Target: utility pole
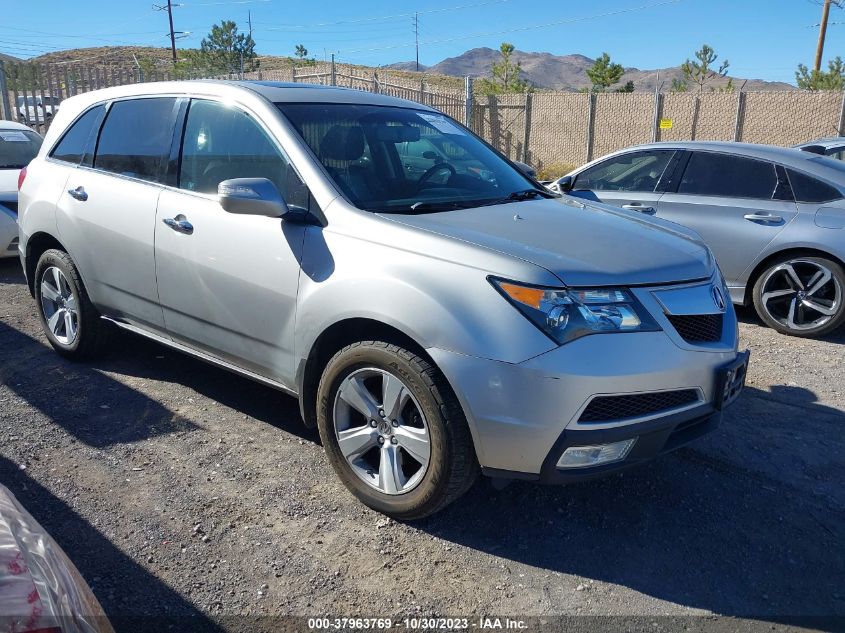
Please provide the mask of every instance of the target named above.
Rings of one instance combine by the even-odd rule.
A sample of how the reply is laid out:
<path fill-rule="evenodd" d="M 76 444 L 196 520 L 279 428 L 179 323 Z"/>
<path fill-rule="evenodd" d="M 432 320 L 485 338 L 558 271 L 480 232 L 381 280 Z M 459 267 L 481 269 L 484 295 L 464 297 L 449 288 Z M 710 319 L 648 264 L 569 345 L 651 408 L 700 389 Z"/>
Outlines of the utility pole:
<path fill-rule="evenodd" d="M 174 29 L 171 0 L 167 0 L 166 6 L 158 5 L 153 5 L 154 10 L 162 11 L 166 10 L 168 14 L 169 24 L 169 35 L 171 43 L 172 59 L 174 65 L 177 61 L 177 55 L 175 42 L 176 36 Z"/>
<path fill-rule="evenodd" d="M 248 18 L 249 32 L 249 36 L 251 40 L 252 38 L 252 32 L 251 15 L 251 11 L 248 10 Z"/>
<path fill-rule="evenodd" d="M 818 41 L 814 67 L 814 71 L 820 71 L 828 23 L 829 17 L 830 7 L 834 0 L 823 0 L 823 8 Z M 839 5 L 838 0 L 836 0 L 837 7 Z"/>
<path fill-rule="evenodd" d="M 415 44 L 416 52 L 416 64 L 415 68 L 416 72 L 419 72 L 419 16 L 418 12 L 414 12 L 414 17 Z"/>

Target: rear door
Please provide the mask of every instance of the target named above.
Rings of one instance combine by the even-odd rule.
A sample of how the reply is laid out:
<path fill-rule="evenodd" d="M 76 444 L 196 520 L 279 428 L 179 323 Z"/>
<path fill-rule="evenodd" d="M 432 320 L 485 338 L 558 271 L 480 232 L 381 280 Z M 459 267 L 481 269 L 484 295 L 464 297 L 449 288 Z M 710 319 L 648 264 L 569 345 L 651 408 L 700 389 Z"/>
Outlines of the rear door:
<path fill-rule="evenodd" d="M 154 330 L 163 330 L 163 317 L 157 294 L 154 253 L 154 233 L 157 202 L 167 178 L 175 121 L 179 100 L 173 97 L 123 99 L 111 103 L 101 128 L 91 167 L 81 166 L 71 172 L 59 202 L 58 224 L 59 234 L 76 262 L 91 298 L 103 313 Z"/>
<path fill-rule="evenodd" d="M 605 203 L 650 215 L 654 214 L 658 201 L 662 195 L 661 186 L 674 163 L 673 158 L 677 152 L 670 149 L 632 151 L 611 157 L 588 168 L 578 174 L 574 181 L 571 195 L 599 200 Z"/>
<path fill-rule="evenodd" d="M 658 203 L 658 216 L 691 228 L 698 232 L 714 253 L 729 285 L 736 286 L 742 285 L 742 274 L 754 259 L 783 229 L 797 215 L 797 207 L 784 169 L 768 161 L 711 151 L 692 151 L 682 174 L 677 180 L 676 191 L 665 193 Z"/>

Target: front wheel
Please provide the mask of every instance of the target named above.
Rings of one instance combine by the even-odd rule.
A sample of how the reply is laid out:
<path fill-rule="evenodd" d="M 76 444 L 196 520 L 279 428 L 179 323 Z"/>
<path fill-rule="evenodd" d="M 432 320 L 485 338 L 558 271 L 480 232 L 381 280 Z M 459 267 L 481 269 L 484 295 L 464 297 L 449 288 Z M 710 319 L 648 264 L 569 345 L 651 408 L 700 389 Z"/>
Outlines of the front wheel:
<path fill-rule="evenodd" d="M 838 328 L 845 320 L 845 304 L 842 299 L 845 286 L 845 272 L 838 263 L 822 257 L 806 256 L 786 258 L 776 261 L 759 275 L 753 289 L 753 300 L 757 313 L 766 324 L 782 333 L 802 337 L 816 337 L 824 335 Z"/>
<path fill-rule="evenodd" d="M 478 468 L 468 427 L 462 410 L 454 394 L 439 370 L 421 357 L 396 345 L 379 341 L 353 343 L 339 351 L 326 365 L 318 390 L 318 425 L 321 438 L 331 464 L 346 487 L 367 506 L 398 519 L 417 519 L 437 512 L 469 489 L 477 477 Z"/>

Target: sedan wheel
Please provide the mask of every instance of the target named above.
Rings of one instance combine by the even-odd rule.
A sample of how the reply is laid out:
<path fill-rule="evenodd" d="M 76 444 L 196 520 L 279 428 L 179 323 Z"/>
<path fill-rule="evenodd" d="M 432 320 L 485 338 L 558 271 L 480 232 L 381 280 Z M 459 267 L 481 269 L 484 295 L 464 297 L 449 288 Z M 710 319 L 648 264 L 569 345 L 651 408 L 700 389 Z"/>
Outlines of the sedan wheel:
<path fill-rule="evenodd" d="M 336 436 L 340 450 L 353 471 L 361 480 L 385 494 L 396 495 L 408 492 L 418 486 L 428 467 L 431 449 L 428 427 L 419 405 L 408 387 L 395 375 L 378 368 L 365 368 L 353 372 L 342 381 L 335 397 L 334 412 Z"/>
<path fill-rule="evenodd" d="M 76 339 L 78 330 L 79 320 L 78 307 L 79 301 L 63 272 L 58 267 L 52 266 L 45 269 L 42 275 L 40 285 L 41 307 L 46 323 L 56 340 L 65 345 L 72 345 Z"/>
<path fill-rule="evenodd" d="M 808 257 L 787 260 L 776 264 L 762 274 L 755 285 L 754 301 L 759 315 L 766 323 L 782 332 L 802 336 L 818 336 L 838 327 L 845 316 L 843 308 L 843 286 L 845 282 L 842 270 L 836 263 L 822 258 Z"/>

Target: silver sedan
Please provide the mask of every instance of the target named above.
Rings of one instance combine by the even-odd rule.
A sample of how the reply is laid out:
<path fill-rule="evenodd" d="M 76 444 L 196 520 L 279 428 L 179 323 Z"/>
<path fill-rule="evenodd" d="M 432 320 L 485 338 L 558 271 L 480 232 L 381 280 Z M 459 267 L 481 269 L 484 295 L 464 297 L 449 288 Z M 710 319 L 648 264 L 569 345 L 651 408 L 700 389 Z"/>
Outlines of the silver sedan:
<path fill-rule="evenodd" d="M 843 293 L 845 286 L 845 163 L 815 153 L 771 146 L 723 142 L 672 142 L 632 147 L 595 160 L 555 182 L 551 189 L 619 206 L 632 212 L 660 217 L 696 230 L 713 251 L 727 281 L 733 303 L 754 305 L 762 321 L 780 332 L 804 337 L 821 336 L 839 327 L 845 320 Z"/>

